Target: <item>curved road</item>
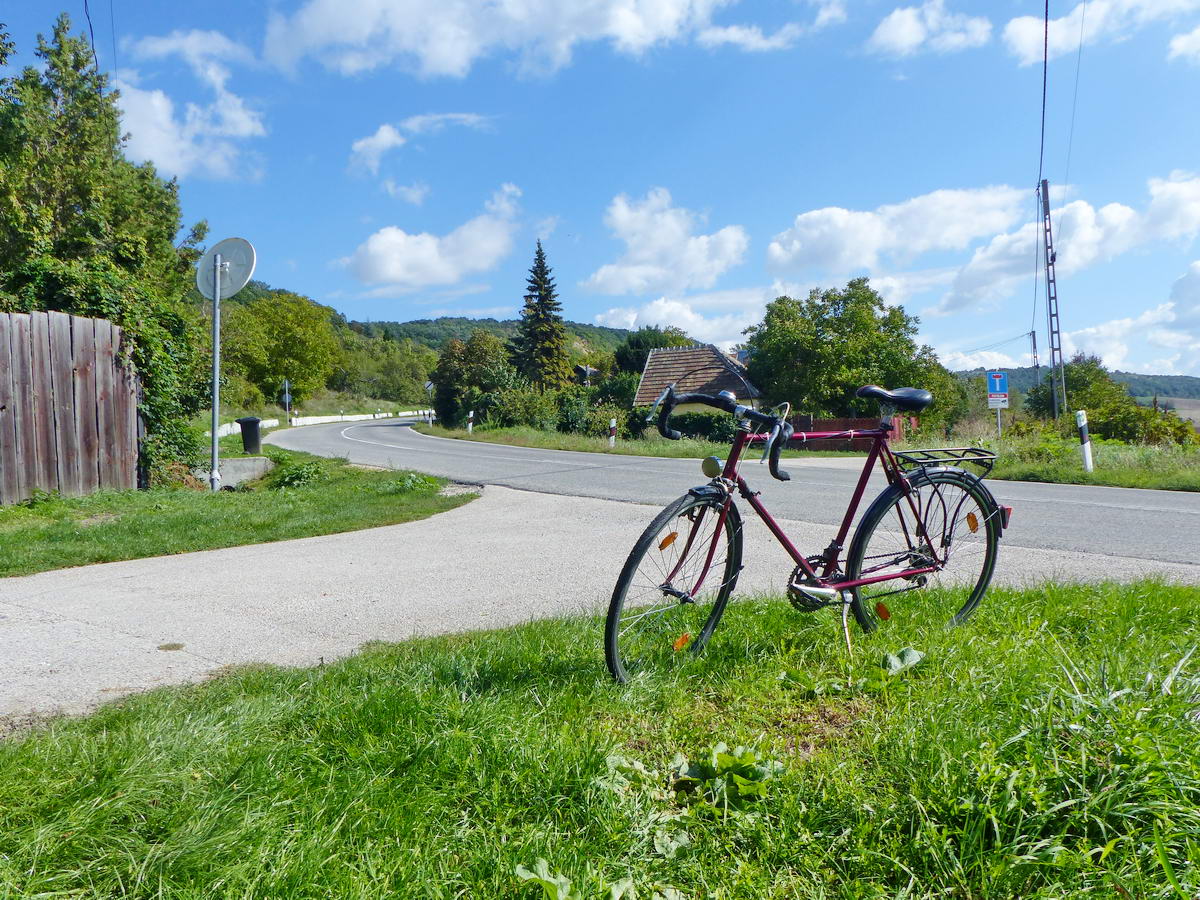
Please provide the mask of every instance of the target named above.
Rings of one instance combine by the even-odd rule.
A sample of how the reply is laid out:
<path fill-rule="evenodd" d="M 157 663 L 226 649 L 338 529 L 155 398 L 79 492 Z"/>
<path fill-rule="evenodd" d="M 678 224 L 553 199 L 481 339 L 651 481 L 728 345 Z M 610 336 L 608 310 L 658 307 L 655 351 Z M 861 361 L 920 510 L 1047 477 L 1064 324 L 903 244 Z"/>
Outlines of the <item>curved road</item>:
<path fill-rule="evenodd" d="M 538 449 L 438 438 L 417 433 L 404 421 L 388 420 L 359 423 L 310 426 L 273 432 L 268 442 L 321 455 L 345 457 L 356 463 L 417 470 L 463 482 L 501 485 L 524 490 L 662 505 L 703 480 L 697 460 L 638 457 Z M 1184 492 L 996 481 L 988 482 L 1000 503 L 1014 507 L 1013 523 L 1005 535 L 1005 545 L 1189 564 L 1200 563 L 1200 495 Z M 773 480 L 764 467 L 753 463 L 743 466 L 743 474 L 776 517 L 837 526 L 861 469 L 861 461 L 845 458 L 784 461 L 793 478 L 787 484 Z M 883 487 L 883 479 L 876 474 L 868 491 L 868 499 Z M 816 552 L 824 546 L 800 549 Z"/>

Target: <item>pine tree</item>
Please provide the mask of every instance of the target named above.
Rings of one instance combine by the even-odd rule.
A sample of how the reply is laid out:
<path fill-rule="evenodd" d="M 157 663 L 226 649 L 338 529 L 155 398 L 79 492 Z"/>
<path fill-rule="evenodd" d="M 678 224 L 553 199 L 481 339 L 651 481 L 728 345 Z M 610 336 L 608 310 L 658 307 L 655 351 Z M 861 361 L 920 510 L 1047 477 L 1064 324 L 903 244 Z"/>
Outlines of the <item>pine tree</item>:
<path fill-rule="evenodd" d="M 557 299 L 556 286 L 542 246 L 538 239 L 534 260 L 527 283 L 527 292 L 518 333 L 511 343 L 513 362 L 518 371 L 539 389 L 559 389 L 570 382 L 570 366 L 567 351 L 567 336 L 561 313 L 561 305 Z"/>

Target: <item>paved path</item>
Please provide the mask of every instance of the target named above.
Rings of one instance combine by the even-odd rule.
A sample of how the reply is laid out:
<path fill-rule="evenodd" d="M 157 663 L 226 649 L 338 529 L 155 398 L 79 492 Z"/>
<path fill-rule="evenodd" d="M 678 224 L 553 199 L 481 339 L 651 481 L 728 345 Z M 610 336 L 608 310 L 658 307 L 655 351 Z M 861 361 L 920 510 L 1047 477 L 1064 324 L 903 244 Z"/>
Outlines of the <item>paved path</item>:
<path fill-rule="evenodd" d="M 0 735 L 5 715 L 85 711 L 108 699 L 157 686 L 200 680 L 228 665 L 257 662 L 305 666 L 349 654 L 365 642 L 505 625 L 553 615 L 603 610 L 629 547 L 655 512 L 651 507 L 624 502 L 488 487 L 480 499 L 427 520 L 329 536 L 68 569 L 0 581 Z M 1128 578 L 1151 573 L 1200 585 L 1200 567 L 1136 559 L 1004 546 L 998 580 Z M 782 589 L 792 565 L 756 518 L 746 522 L 746 566 L 738 593 Z M 804 545 L 818 546 L 829 535 L 827 525 L 788 520 L 784 525 Z M 600 629 L 596 631 L 596 667 L 603 667 Z M 839 639 L 834 615 L 828 613 L 829 640 Z"/>
<path fill-rule="evenodd" d="M 435 438 L 417 433 L 403 423 L 387 422 L 323 426 L 274 432 L 267 440 L 277 444 L 324 455 L 345 456 L 356 462 L 414 469 L 462 481 L 503 485 L 521 489 L 662 505 L 704 479 L 696 460 L 651 458 L 545 450 Z M 1049 549 L 1183 563 L 1200 563 L 1200 493 L 994 481 L 990 487 L 1001 503 L 1015 507 L 1012 525 L 1005 535 L 1006 546 Z M 742 469 L 776 516 L 813 523 L 839 523 L 862 463 L 845 457 L 807 460 L 785 460 L 793 479 L 785 484 L 771 479 L 764 465 L 750 464 Z M 883 487 L 882 478 L 874 478 L 870 496 Z M 825 547 L 829 534 L 813 550 Z"/>

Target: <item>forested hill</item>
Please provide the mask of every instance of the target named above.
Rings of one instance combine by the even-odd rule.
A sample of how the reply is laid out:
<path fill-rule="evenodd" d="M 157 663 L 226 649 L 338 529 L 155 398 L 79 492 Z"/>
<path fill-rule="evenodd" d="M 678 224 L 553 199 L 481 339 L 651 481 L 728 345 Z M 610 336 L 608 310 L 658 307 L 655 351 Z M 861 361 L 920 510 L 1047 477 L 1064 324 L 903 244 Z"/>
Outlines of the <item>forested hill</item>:
<path fill-rule="evenodd" d="M 442 317 L 404 322 L 352 322 L 351 327 L 369 336 L 379 336 L 384 334 L 393 339 L 408 339 L 436 350 L 440 349 L 450 339 L 468 340 L 473 330 L 484 330 L 507 340 L 516 334 L 520 324 L 518 319 L 500 320 L 489 318 Z M 573 351 L 578 354 L 600 351 L 612 352 L 631 332 L 624 329 L 566 321 L 565 326 L 570 336 Z"/>
<path fill-rule="evenodd" d="M 1154 396 L 1184 398 L 1200 398 L 1200 377 L 1180 375 L 1153 375 L 1114 371 L 1112 375 L 1113 379 L 1126 384 L 1131 394 L 1136 397 L 1145 398 Z M 1010 390 L 1026 393 L 1036 382 L 1034 367 L 1018 367 L 1002 370 L 1008 372 Z M 982 376 L 986 371 L 982 368 L 956 373 L 966 377 Z M 1042 366 L 1042 376 L 1048 375 L 1048 367 Z"/>

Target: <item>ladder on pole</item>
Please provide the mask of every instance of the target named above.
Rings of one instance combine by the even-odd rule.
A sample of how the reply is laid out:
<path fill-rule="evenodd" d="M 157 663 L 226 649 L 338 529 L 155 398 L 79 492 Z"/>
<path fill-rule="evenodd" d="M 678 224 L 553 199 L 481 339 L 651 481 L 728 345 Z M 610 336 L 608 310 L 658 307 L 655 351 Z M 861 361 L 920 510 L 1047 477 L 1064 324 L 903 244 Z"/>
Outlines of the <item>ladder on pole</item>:
<path fill-rule="evenodd" d="M 1056 256 L 1054 251 L 1048 191 L 1048 180 L 1043 179 L 1040 186 L 1043 218 L 1049 341 L 1053 416 L 1057 420 L 1060 414 L 1067 409 L 1064 364 L 1062 351 L 1055 269 Z"/>

